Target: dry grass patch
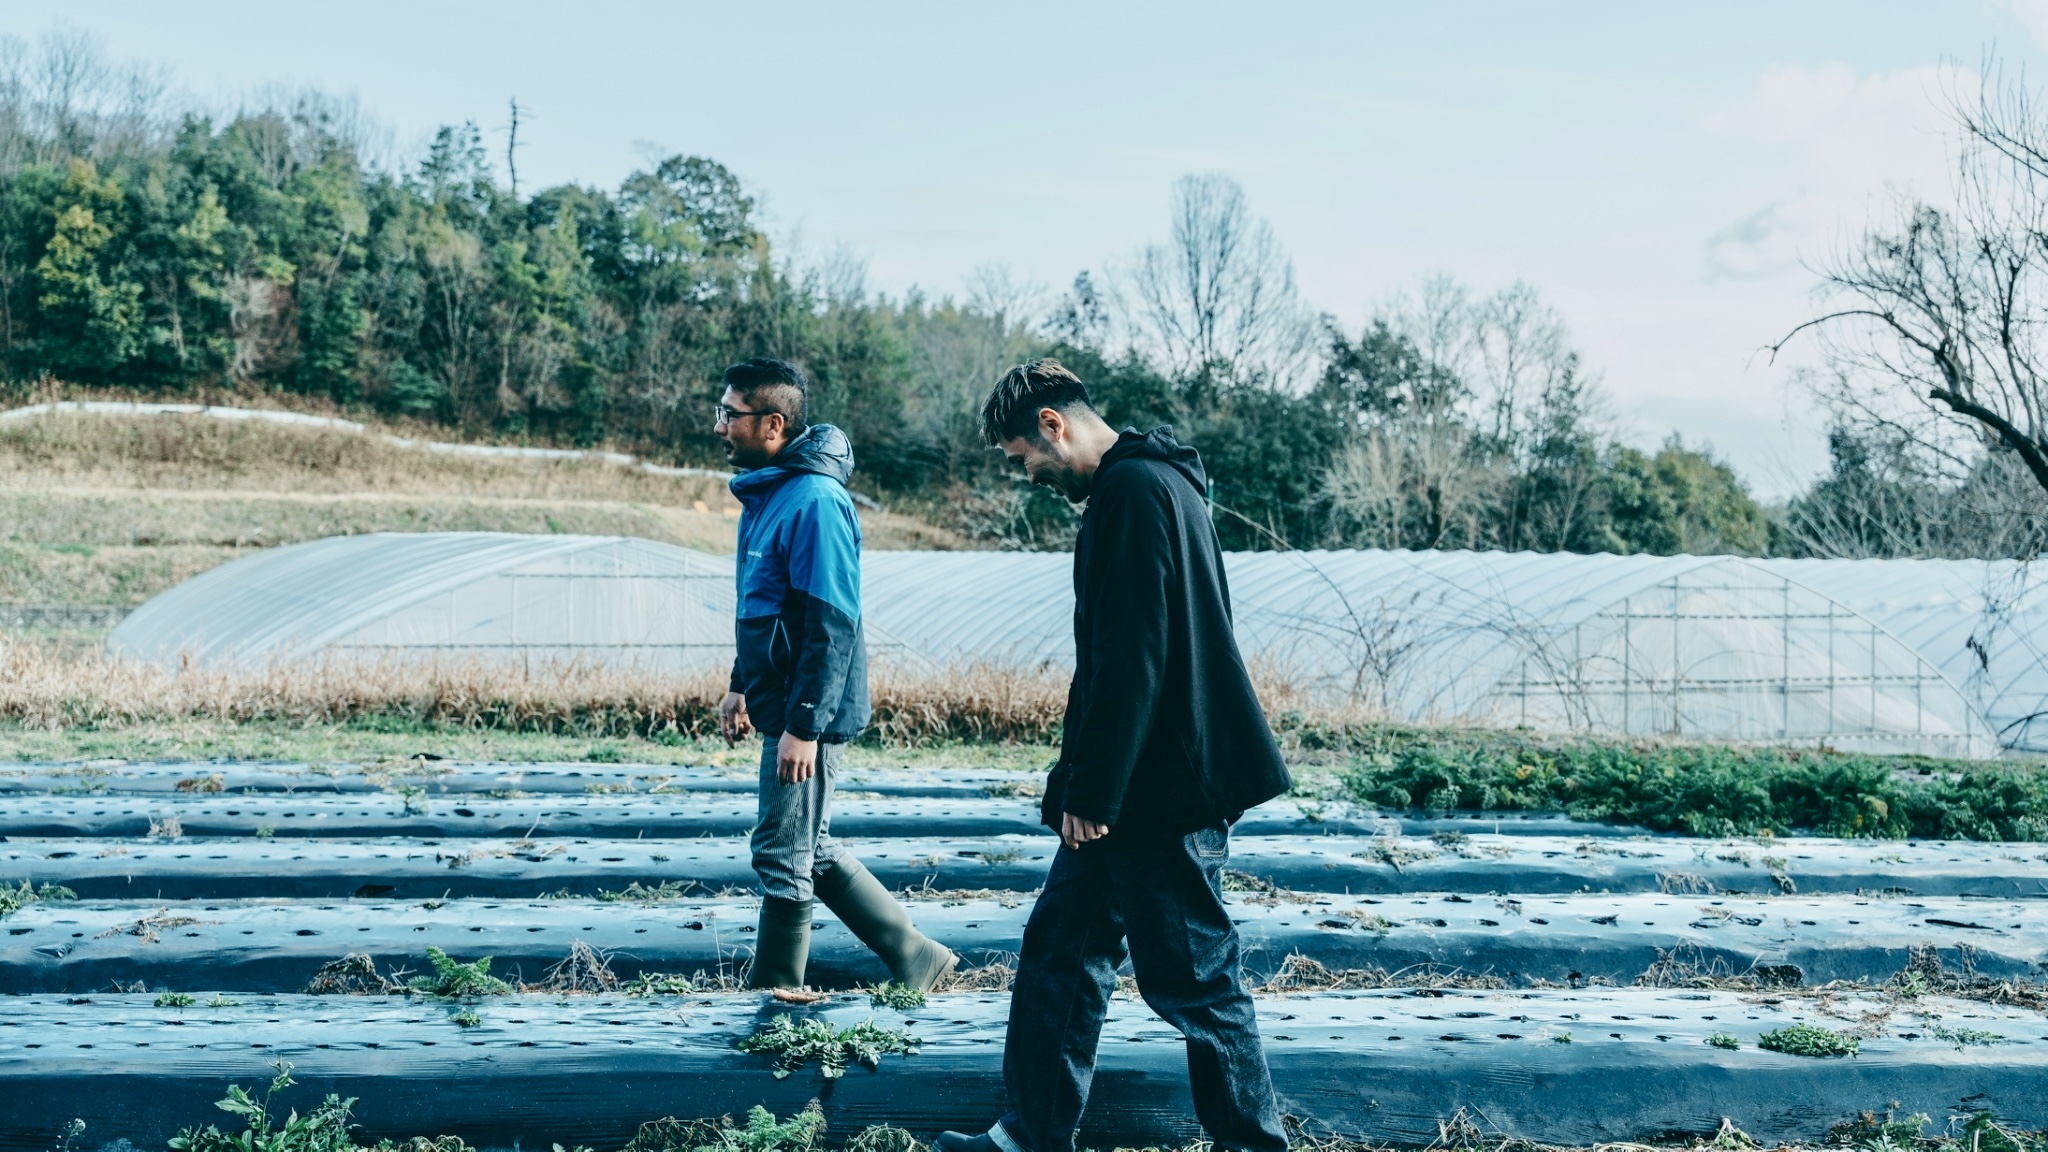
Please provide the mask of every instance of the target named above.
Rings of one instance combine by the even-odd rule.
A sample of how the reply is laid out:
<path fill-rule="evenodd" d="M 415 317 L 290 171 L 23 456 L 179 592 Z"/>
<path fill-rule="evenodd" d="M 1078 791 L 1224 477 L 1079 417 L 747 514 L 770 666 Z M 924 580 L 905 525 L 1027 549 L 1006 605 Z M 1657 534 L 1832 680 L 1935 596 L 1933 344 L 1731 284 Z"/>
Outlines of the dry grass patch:
<path fill-rule="evenodd" d="M 874 731 L 885 744 L 909 745 L 948 740 L 1009 743 L 1048 743 L 1056 741 L 1064 715 L 1069 682 L 1065 675 L 1048 670 L 1016 670 L 982 666 L 927 672 L 877 665 L 870 673 Z"/>
<path fill-rule="evenodd" d="M 615 737 L 705 739 L 717 734 L 716 708 L 727 688 L 723 673 L 667 674 L 573 663 L 524 666 L 477 661 L 338 660 L 279 666 L 252 672 L 190 668 L 174 669 L 35 643 L 0 640 L 0 722 L 53 732 L 196 721 L 242 724 L 276 722 L 308 726 L 377 722 L 429 728 L 563 734 L 589 738 Z M 1056 737 L 1064 704 L 1064 686 L 1048 675 L 976 669 L 920 677 L 881 669 L 874 675 L 875 737 L 886 746 L 909 747 L 955 741 L 1043 744 Z"/>
<path fill-rule="evenodd" d="M 243 554 L 233 547 L 206 545 L 178 545 L 158 547 L 95 547 L 70 544 L 0 543 L 0 601 L 31 604 L 86 604 L 139 605 L 156 594 Z"/>
<path fill-rule="evenodd" d="M 1285 957 L 1279 969 L 1252 990 L 1261 993 L 1295 993 L 1397 988 L 1430 991 L 1447 988 L 1488 990 L 1506 988 L 1508 982 L 1498 977 L 1429 965 L 1420 965 L 1389 972 L 1383 968 L 1333 969 L 1298 952 Z"/>
<path fill-rule="evenodd" d="M 714 511 L 736 504 L 718 477 L 658 475 L 598 459 L 526 459 L 437 452 L 394 444 L 373 433 L 198 416 L 57 413 L 0 423 L 0 486 L 339 494 L 361 493 L 636 502 L 688 508 L 701 499 Z"/>
<path fill-rule="evenodd" d="M 348 533 L 443 530 L 634 535 L 722 553 L 730 552 L 738 505 L 719 476 L 665 476 L 603 459 L 528 459 L 439 452 L 393 444 L 377 433 L 195 416 L 58 413 L 0 423 L 0 537 L 21 542 L 87 546 L 174 545 L 264 546 Z M 951 549 L 972 546 L 969 541 L 912 517 L 865 508 L 861 513 L 865 543 L 874 548 Z M 74 592 L 41 599 L 84 601 L 92 589 L 83 584 Z M 422 430 L 389 429 L 395 433 L 430 439 Z"/>
<path fill-rule="evenodd" d="M 731 552 L 736 515 L 638 502 L 378 493 L 305 493 L 38 487 L 0 492 L 0 537 L 74 548 L 204 546 L 248 549 L 371 532 L 470 531 L 638 536 L 719 553 Z"/>
<path fill-rule="evenodd" d="M 940 994 L 965 993 L 998 993 L 1011 991 L 1015 977 L 1015 954 L 1006 954 L 1001 958 L 974 968 L 960 968 L 947 975 L 933 991 Z"/>
<path fill-rule="evenodd" d="M 374 718 L 424 726 L 554 732 L 599 736 L 671 732 L 694 736 L 716 732 L 716 704 L 725 691 L 724 677 L 709 673 L 683 677 L 573 665 L 527 669 L 476 662 L 332 662 L 277 667 L 258 672 L 175 670 L 95 654 L 67 655 L 34 645 L 0 641 L 0 720 L 42 729 L 100 728 L 192 719 L 234 722 L 282 721 L 304 725 L 333 725 Z"/>

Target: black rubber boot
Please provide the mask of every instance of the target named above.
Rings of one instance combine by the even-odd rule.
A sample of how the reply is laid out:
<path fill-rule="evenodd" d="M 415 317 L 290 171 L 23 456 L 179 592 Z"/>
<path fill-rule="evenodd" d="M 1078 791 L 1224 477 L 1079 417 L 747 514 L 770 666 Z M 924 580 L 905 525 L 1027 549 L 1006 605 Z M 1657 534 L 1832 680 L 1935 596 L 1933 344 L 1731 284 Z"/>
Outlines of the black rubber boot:
<path fill-rule="evenodd" d="M 813 900 L 796 900 L 770 896 L 762 898 L 754 959 L 748 984 L 754 988 L 800 988 L 804 986 L 813 907 Z"/>
<path fill-rule="evenodd" d="M 948 949 L 916 930 L 903 906 L 856 860 L 846 859 L 823 877 L 814 876 L 815 895 L 868 947 L 882 959 L 897 984 L 927 993 L 958 965 L 958 957 Z"/>

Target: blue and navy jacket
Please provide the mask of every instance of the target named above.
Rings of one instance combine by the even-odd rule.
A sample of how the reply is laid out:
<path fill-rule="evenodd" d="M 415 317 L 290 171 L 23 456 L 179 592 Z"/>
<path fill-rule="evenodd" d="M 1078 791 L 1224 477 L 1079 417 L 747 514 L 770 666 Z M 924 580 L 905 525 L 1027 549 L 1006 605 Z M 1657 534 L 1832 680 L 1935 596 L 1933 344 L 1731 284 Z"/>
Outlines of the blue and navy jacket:
<path fill-rule="evenodd" d="M 832 743 L 848 742 L 868 724 L 870 709 L 860 598 L 860 525 L 846 483 L 854 465 L 847 435 L 832 425 L 815 423 L 783 447 L 768 465 L 734 476 L 729 488 L 744 506 L 738 527 L 736 657 L 729 687 L 745 696 L 750 720 L 764 738 L 784 733 Z"/>

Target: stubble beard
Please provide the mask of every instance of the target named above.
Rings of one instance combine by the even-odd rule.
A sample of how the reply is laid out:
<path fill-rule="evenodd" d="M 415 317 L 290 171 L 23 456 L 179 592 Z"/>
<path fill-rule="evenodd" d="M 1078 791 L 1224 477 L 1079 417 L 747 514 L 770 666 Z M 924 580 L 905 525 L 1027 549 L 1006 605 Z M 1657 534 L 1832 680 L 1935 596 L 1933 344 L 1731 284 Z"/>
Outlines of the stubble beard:
<path fill-rule="evenodd" d="M 1083 480 L 1065 461 L 1061 461 L 1053 469 L 1048 469 L 1040 483 L 1074 504 L 1079 504 L 1085 501 L 1087 495 Z"/>

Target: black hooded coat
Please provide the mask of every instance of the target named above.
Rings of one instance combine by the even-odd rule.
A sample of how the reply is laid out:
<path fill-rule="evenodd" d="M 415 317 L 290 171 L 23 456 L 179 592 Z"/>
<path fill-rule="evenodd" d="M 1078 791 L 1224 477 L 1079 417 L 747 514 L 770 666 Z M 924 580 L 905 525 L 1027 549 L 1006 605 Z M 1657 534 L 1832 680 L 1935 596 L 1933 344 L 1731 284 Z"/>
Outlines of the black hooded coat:
<path fill-rule="evenodd" d="M 1062 812 L 1111 825 L 1117 831 L 1179 835 L 1228 819 L 1293 787 L 1236 645 L 1222 554 L 1206 502 L 1207 480 L 1197 453 L 1162 427 L 1144 434 L 1127 429 L 1099 463 L 1074 555 L 1076 670 L 1068 698 L 1060 758 L 1049 778 L 1041 815 L 1057 830 Z"/>

